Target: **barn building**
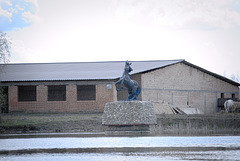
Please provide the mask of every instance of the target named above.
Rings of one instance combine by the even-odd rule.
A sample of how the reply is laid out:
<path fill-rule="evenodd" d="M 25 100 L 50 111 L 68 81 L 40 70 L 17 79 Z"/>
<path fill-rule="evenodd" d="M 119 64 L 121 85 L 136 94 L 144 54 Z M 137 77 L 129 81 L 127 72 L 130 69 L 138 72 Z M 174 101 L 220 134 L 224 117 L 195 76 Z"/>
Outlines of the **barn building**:
<path fill-rule="evenodd" d="M 13 64 L 1 65 L 0 86 L 8 86 L 8 104 L 9 112 L 75 112 L 102 112 L 104 108 L 105 103 L 119 100 L 123 100 L 127 98 L 127 91 L 116 92 L 115 83 L 122 75 L 125 62 L 121 61 L 110 61 L 108 62 L 82 62 L 60 63 L 42 63 L 20 64 Z M 239 98 L 239 88 L 240 84 L 231 80 L 216 74 L 183 60 L 158 60 L 156 61 L 132 61 L 132 67 L 131 78 L 137 81 L 142 89 L 138 100 L 147 101 L 164 101 L 175 106 L 181 107 L 196 108 L 201 114 L 214 113 L 218 111 L 218 98 Z"/>

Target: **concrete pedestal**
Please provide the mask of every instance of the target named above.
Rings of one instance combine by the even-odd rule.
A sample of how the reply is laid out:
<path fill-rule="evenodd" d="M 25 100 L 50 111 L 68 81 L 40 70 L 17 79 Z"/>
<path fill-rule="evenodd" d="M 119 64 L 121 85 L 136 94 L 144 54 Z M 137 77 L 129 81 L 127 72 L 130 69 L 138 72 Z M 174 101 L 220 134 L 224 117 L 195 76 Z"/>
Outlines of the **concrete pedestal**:
<path fill-rule="evenodd" d="M 153 105 L 151 102 L 145 101 L 120 101 L 116 102 L 110 102 L 105 104 L 105 107 L 102 120 L 102 124 L 106 126 L 106 132 L 109 133 L 118 133 L 118 132 L 122 133 L 127 132 L 127 133 L 132 132 L 144 133 L 149 131 L 149 125 L 153 125 L 158 123 L 157 122 L 156 116 L 154 112 Z"/>

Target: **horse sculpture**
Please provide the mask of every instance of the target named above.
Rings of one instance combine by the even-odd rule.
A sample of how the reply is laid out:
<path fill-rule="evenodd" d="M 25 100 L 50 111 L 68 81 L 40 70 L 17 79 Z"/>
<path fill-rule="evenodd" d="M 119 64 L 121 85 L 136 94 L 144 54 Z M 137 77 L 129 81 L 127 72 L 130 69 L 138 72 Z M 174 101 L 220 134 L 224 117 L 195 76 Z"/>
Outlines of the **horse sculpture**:
<path fill-rule="evenodd" d="M 137 100 L 137 98 L 141 91 L 141 89 L 136 81 L 131 79 L 129 75 L 130 72 L 133 71 L 133 70 L 130 65 L 132 64 L 127 61 L 125 63 L 124 71 L 122 75 L 119 80 L 115 83 L 116 89 L 117 91 L 121 91 L 119 90 L 123 89 L 123 84 L 128 90 L 128 99 L 127 99 L 128 101 Z M 121 84 L 121 87 L 119 88 L 116 86 L 119 84 Z"/>

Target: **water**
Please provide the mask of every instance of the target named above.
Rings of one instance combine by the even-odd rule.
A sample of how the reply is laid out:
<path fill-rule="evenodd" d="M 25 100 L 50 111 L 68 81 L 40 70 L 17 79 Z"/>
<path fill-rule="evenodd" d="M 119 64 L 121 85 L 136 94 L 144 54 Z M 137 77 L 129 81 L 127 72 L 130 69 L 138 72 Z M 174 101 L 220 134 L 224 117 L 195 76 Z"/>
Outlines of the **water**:
<path fill-rule="evenodd" d="M 103 160 L 105 161 L 109 160 L 113 161 L 118 160 L 146 160 L 150 161 L 161 160 L 240 160 L 240 136 L 214 136 L 192 137 L 161 137 L 157 136 L 155 137 L 68 137 L 46 138 L 30 138 L 0 139 L 0 161 L 13 160 L 59 160 L 57 161 L 66 160 L 74 160 L 99 161 Z"/>
<path fill-rule="evenodd" d="M 181 152 L 167 152 L 145 153 L 118 153 L 98 154 L 92 153 L 74 154 L 41 154 L 23 155 L 7 156 L 3 156 L 0 160 L 9 161 L 16 161 L 14 160 L 23 161 L 52 161 L 56 160 L 61 161 L 71 160 L 72 161 L 76 160 L 87 161 L 141 161 L 146 161 L 173 160 L 239 160 L 239 157 L 240 153 L 238 152 L 233 151 L 227 152 L 223 151 L 203 152 L 183 152 L 179 151 Z"/>

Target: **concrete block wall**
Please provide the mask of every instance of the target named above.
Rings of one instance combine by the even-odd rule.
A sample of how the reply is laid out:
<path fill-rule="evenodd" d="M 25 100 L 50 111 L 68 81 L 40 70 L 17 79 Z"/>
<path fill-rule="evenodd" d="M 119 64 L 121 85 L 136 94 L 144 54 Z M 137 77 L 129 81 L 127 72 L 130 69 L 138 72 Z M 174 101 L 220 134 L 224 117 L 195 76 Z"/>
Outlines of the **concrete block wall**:
<path fill-rule="evenodd" d="M 113 83 L 99 83 L 97 84 L 96 85 L 96 100 L 84 101 L 77 101 L 77 85 L 75 84 L 70 84 L 66 85 L 66 101 L 48 101 L 47 99 L 47 95 L 48 89 L 47 85 L 37 85 L 37 101 L 29 102 L 18 102 L 18 87 L 16 86 L 9 86 L 9 111 L 12 112 L 16 111 L 23 112 L 102 112 L 104 109 L 105 103 L 109 102 L 116 101 L 116 91 Z"/>
<path fill-rule="evenodd" d="M 224 97 L 231 97 L 234 92 L 238 98 L 238 87 L 232 85 L 217 78 L 192 67 L 184 64 L 185 63 L 180 63 L 173 65 L 160 69 L 149 72 L 142 74 L 141 78 L 142 90 L 142 101 L 158 101 L 163 100 L 172 104 L 176 106 L 190 106 L 199 109 L 203 113 L 215 113 L 217 106 L 217 98 L 221 98 L 221 93 L 224 93 Z"/>

